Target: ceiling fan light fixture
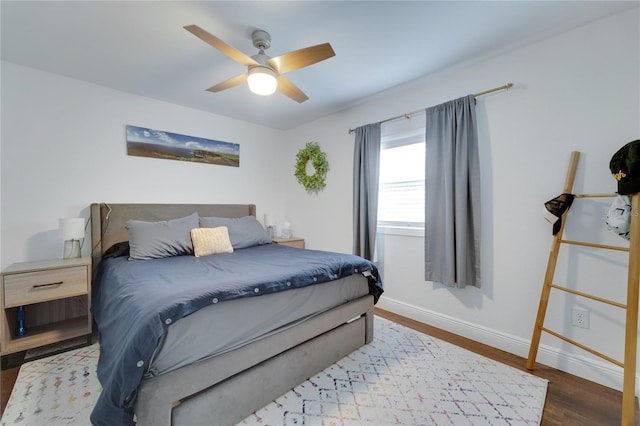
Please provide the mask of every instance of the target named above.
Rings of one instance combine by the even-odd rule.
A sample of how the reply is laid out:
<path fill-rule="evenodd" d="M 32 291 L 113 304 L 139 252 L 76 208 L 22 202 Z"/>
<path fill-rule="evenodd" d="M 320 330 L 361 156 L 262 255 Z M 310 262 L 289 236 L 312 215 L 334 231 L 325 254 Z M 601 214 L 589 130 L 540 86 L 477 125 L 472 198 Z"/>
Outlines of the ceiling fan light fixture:
<path fill-rule="evenodd" d="M 236 62 L 246 67 L 249 72 L 232 77 L 205 90 L 212 92 L 217 92 L 243 84 L 246 80 L 252 92 L 264 96 L 273 94 L 277 90 L 294 101 L 301 103 L 307 101 L 309 97 L 283 75 L 284 74 L 308 66 L 335 56 L 335 53 L 329 43 L 320 44 L 297 50 L 274 57 L 267 56 L 263 51 L 271 46 L 271 37 L 265 30 L 257 30 L 252 33 L 253 46 L 260 50 L 256 55 L 248 56 L 220 39 L 195 25 L 186 25 L 185 29 Z"/>
<path fill-rule="evenodd" d="M 256 94 L 265 96 L 273 94 L 276 90 L 277 84 L 276 72 L 272 69 L 266 66 L 254 66 L 249 68 L 248 73 L 248 78 L 247 78 L 249 89 Z"/>

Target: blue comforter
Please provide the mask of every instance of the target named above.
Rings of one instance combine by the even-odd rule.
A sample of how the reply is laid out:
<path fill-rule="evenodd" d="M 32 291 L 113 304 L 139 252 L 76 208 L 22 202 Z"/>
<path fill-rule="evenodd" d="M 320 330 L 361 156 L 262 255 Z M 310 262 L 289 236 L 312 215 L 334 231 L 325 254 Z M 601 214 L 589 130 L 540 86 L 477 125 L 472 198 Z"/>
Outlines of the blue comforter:
<path fill-rule="evenodd" d="M 147 260 L 129 260 L 125 257 L 103 259 L 96 272 L 93 283 L 92 313 L 99 330 L 100 355 L 97 374 L 103 390 L 91 415 L 93 425 L 133 425 L 133 411 L 137 390 L 160 338 L 172 323 L 206 306 L 242 297 L 250 297 L 327 282 L 358 273 L 372 272 L 368 286 L 376 302 L 383 290 L 377 269 L 371 262 L 357 256 L 330 252 L 298 249 L 276 244 L 269 244 L 238 250 L 232 253 L 202 257 L 184 256 Z"/>

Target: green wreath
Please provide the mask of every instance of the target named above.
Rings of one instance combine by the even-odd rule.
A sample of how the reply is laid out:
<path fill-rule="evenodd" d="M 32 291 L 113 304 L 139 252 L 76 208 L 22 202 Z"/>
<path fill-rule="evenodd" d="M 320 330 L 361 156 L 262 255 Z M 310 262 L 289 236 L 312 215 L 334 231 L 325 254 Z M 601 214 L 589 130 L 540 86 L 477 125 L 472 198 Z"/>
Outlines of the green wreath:
<path fill-rule="evenodd" d="M 304 186 L 305 190 L 310 191 L 318 191 L 322 189 L 326 186 L 325 181 L 326 174 L 330 168 L 326 158 L 326 154 L 322 152 L 319 146 L 316 142 L 310 142 L 305 145 L 305 148 L 300 150 L 296 156 L 295 176 L 300 184 Z M 308 175 L 306 171 L 307 162 L 310 162 L 316 172 L 312 175 Z"/>

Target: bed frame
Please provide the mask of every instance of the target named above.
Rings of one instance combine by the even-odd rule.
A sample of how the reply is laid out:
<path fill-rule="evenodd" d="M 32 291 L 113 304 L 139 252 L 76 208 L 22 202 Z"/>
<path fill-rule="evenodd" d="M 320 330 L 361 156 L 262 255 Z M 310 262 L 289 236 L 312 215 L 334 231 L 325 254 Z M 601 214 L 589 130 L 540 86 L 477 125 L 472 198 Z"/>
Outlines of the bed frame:
<path fill-rule="evenodd" d="M 373 296 L 368 295 L 359 299 L 339 306 L 294 327 L 213 358 L 195 363 L 157 377 L 145 378 L 139 388 L 135 410 L 138 425 L 196 425 L 201 424 L 234 425 L 288 391 L 373 339 Z M 114 244 L 128 239 L 124 224 L 130 219 L 153 221 L 180 218 L 197 211 L 200 216 L 236 217 L 255 216 L 255 205 L 207 205 L 135 204 L 102 204 L 91 204 L 92 249 L 93 267 L 97 266 L 104 251 Z"/>

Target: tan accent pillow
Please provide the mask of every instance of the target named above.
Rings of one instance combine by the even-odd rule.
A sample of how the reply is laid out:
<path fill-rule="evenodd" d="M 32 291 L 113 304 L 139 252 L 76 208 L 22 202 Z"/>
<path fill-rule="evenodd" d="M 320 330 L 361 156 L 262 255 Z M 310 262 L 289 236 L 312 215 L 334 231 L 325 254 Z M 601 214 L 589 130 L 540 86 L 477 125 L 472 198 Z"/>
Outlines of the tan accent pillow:
<path fill-rule="evenodd" d="M 191 230 L 191 237 L 194 248 L 194 255 L 197 257 L 223 253 L 233 253 L 233 248 L 229 238 L 228 229 L 225 225 L 220 227 L 210 228 L 195 228 Z"/>

